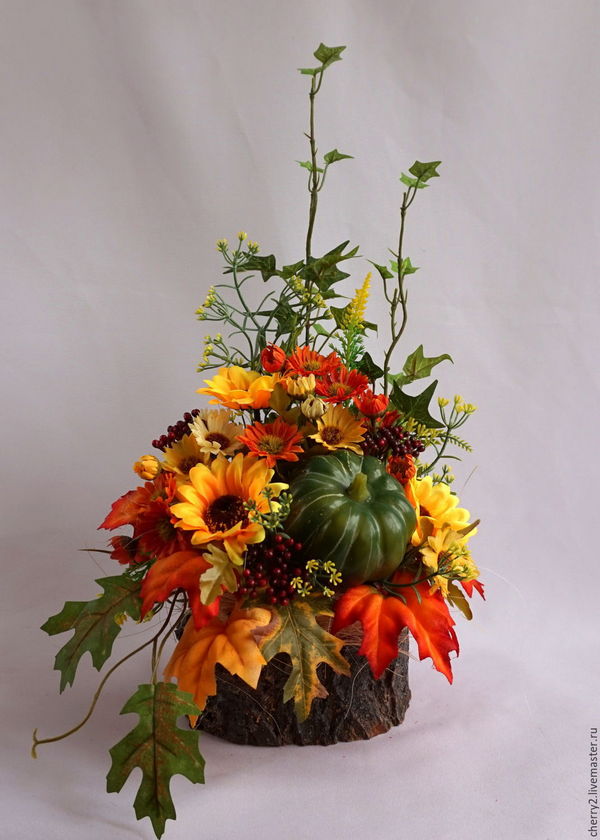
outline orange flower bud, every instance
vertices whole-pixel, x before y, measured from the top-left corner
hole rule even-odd
[[[155,478],[161,470],[161,466],[160,463],[156,457],[152,455],[144,455],[133,465],[133,469],[139,477],[145,480],[151,480]]]
[[[364,392],[354,397],[354,403],[357,409],[364,415],[368,417],[373,417],[384,411],[387,407],[389,402],[389,398],[383,394],[375,395],[371,389],[366,389]]]
[[[261,364],[264,370],[270,373],[277,372],[281,370],[286,360],[286,354],[282,348],[274,344],[268,344],[261,353]]]

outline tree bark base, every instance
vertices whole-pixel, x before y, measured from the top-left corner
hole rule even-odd
[[[374,678],[366,659],[357,653],[358,645],[347,643],[341,651],[351,665],[351,676],[339,675],[323,662],[318,667],[318,676],[328,692],[328,697],[314,699],[309,717],[301,724],[296,718],[293,701],[283,702],[283,687],[291,668],[289,657],[285,654],[278,654],[263,668],[257,689],[253,689],[237,676],[232,675],[220,665],[216,666],[217,694],[208,699],[205,709],[197,721],[196,728],[236,744],[260,746],[307,745],[324,745],[368,739],[386,732],[403,721],[411,696],[408,684],[408,636],[405,629],[399,639],[399,654],[378,680]]]

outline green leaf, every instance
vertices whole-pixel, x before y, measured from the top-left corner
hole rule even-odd
[[[243,271],[260,271],[263,280],[265,281],[278,274],[276,267],[276,260],[273,254],[265,256],[249,255],[243,266]]]
[[[441,165],[441,161],[424,162],[417,161],[409,168],[409,172],[422,183],[427,181],[434,177],[439,177],[439,173],[437,171],[437,167]]]
[[[298,263],[282,266],[282,267],[279,273],[282,278],[288,279],[295,275],[299,274],[303,268],[305,264],[303,260],[296,262]]]
[[[411,177],[405,173],[401,173],[400,179],[402,183],[409,187],[414,187],[418,189],[423,189],[429,186],[427,184],[422,182],[415,178]]]
[[[140,599],[141,581],[135,581],[126,575],[120,575],[95,580],[105,592],[102,596],[87,602],[66,602],[61,612],[49,618],[40,628],[50,635],[54,635],[71,630],[75,631],[72,637],[60,650],[55,659],[54,669],[61,671],[60,692],[68,685],[72,685],[80,659],[86,651],[91,654],[93,666],[99,671],[111,654],[114,641],[121,629],[115,618],[125,613],[138,622],[140,618],[141,597]]]
[[[327,697],[327,692],[317,676],[317,667],[320,662],[325,662],[338,673],[349,675],[350,669],[348,663],[340,653],[344,643],[341,640],[324,630],[316,620],[317,615],[334,615],[328,607],[310,603],[306,600],[295,599],[288,607],[278,607],[273,610],[279,619],[273,630],[261,641],[261,648],[264,658],[268,661],[279,653],[287,653],[291,660],[292,670],[284,686],[283,698],[285,702],[294,699],[295,712],[300,723],[307,719],[314,697]]]
[[[436,379],[421,394],[414,396],[408,395],[402,391],[398,382],[395,382],[390,397],[392,403],[407,417],[411,417],[424,425],[428,428],[444,428],[443,424],[435,420],[429,413],[429,405],[438,383]],[[392,380],[398,377],[390,377]]]
[[[302,272],[303,277],[311,282],[316,284],[325,299],[339,296],[330,291],[332,286],[339,281],[348,277],[348,273],[339,270],[338,264],[356,256],[358,252],[358,245],[346,254],[342,253],[350,241],[345,241],[320,258],[311,261]]]
[[[313,166],[311,161],[296,161],[300,166],[312,172],[313,170]],[[316,166],[316,171],[322,173],[324,169],[317,167]]]
[[[451,605],[456,607],[460,610],[467,620],[471,620],[473,616],[470,606],[467,599],[461,590],[457,587],[455,583],[450,581],[448,584],[448,594],[447,599]]]
[[[368,352],[366,352],[356,366],[359,371],[360,372],[367,376],[370,381],[373,382],[383,376],[384,372],[383,369],[376,364]]]
[[[306,75],[314,76],[321,72],[322,68],[318,67],[319,68],[298,68],[300,73]]]
[[[416,273],[420,268],[417,266],[413,266],[411,262],[410,257],[407,257],[402,260],[402,276],[404,276]]]
[[[416,380],[429,376],[433,368],[444,360],[448,360],[453,363],[452,357],[448,354],[443,354],[436,357],[425,357],[423,351],[423,345],[419,345],[417,349],[408,356],[404,364],[402,374],[393,378],[400,384],[407,384]]]
[[[328,330],[323,327],[319,323],[315,323],[312,327],[317,334],[323,336],[329,336],[331,331],[332,330]]]
[[[292,332],[297,322],[298,317],[296,312],[292,306],[285,300],[280,300],[273,312],[273,316],[276,320],[278,324],[278,336]]]
[[[321,43],[317,49],[313,54],[316,59],[323,65],[322,69],[324,69],[334,62],[341,60],[341,54],[346,48],[347,46],[329,47]]]
[[[120,791],[134,768],[139,767],[142,771],[142,779],[134,803],[137,820],[149,817],[157,837],[161,837],[165,829],[166,819],[176,819],[176,813],[170,791],[170,779],[179,773],[194,783],[204,783],[204,760],[198,749],[198,733],[193,730],[182,730],[177,725],[178,718],[184,715],[198,716],[199,711],[190,694],[181,691],[172,683],[141,684],[122,709],[121,714],[136,713],[140,718],[135,728],[110,750],[112,764],[107,776],[107,789],[108,793]]]
[[[336,149],[334,149],[324,155],[324,160],[326,164],[330,164],[337,161],[345,159],[353,159],[353,156],[341,153]]]
[[[394,275],[389,270],[386,266],[378,264],[372,261],[368,261],[376,268],[383,280],[392,279]]]

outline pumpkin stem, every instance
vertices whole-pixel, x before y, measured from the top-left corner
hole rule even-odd
[[[367,475],[360,471],[353,480],[347,491],[348,495],[356,502],[363,502],[368,500],[371,496],[367,484]]]

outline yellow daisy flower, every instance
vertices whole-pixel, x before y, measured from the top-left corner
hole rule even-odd
[[[232,409],[255,409],[267,407],[278,377],[270,375],[263,375],[257,371],[247,370],[239,366],[220,368],[218,374],[209,380],[204,380],[208,387],[198,389],[198,393],[207,394],[213,397],[211,404],[219,404]]]
[[[458,532],[468,525],[470,514],[468,510],[458,507],[459,499],[444,482],[434,484],[430,475],[422,479],[412,478],[405,487],[407,497],[415,509],[417,520],[417,525],[412,537],[412,545],[420,545],[429,536],[447,526]],[[468,536],[476,534],[475,528]]]
[[[230,411],[219,409],[205,409],[200,412],[189,425],[192,435],[195,439],[201,452],[207,455],[216,455],[220,453],[227,455],[231,455],[243,445],[238,438],[239,434],[243,431],[242,427],[232,422],[233,415]]]
[[[184,435],[180,441],[176,441],[164,450],[164,459],[162,466],[164,470],[175,473],[177,476],[186,477],[191,469],[198,464],[203,463],[207,458],[201,450],[193,435]]]
[[[178,520],[175,526],[193,532],[191,539],[192,545],[203,545],[210,542],[221,542],[232,562],[239,566],[243,561],[242,555],[248,544],[264,541],[265,534],[263,526],[251,519],[245,503],[253,500],[259,513],[268,513],[278,503],[267,500],[263,492],[268,487],[273,498],[289,486],[282,483],[269,483],[275,471],[266,467],[264,460],[238,453],[231,461],[219,454],[209,465],[199,464],[189,472],[189,483],[181,484],[177,490],[177,495],[182,501],[171,506],[171,511]]]
[[[466,547],[467,538],[448,527],[445,526],[436,533],[428,537],[425,545],[421,550],[421,557],[424,564],[430,572],[441,572],[432,578],[432,592],[440,590],[444,597],[448,597],[448,583],[453,580],[475,580],[479,575],[479,571]]]
[[[331,405],[327,410],[317,421],[317,432],[310,437],[327,448],[333,450],[340,448],[350,449],[358,454],[362,454],[362,450],[359,445],[364,438],[365,426],[363,420],[357,420],[348,409],[339,405]]]

